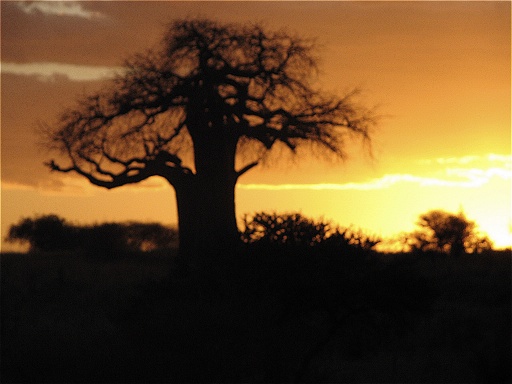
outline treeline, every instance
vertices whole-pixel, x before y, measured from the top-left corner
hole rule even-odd
[[[401,252],[447,254],[455,256],[465,253],[479,253],[492,248],[492,243],[487,236],[478,231],[475,222],[467,219],[463,212],[455,214],[439,210],[433,210],[419,216],[417,223],[418,229],[409,233],[403,233],[392,239],[383,239],[379,236],[369,235],[358,229],[338,227],[329,221],[311,219],[299,213],[269,213],[263,212],[243,216],[240,235],[243,243],[258,246],[286,247],[295,249],[317,247],[344,252],[353,250],[374,251],[378,244],[382,245],[381,251],[392,248]],[[24,218],[10,227],[6,241],[29,244],[30,251],[72,251],[81,250],[90,252],[103,253],[122,251],[149,251],[176,248],[178,244],[178,229],[157,223],[128,222],[124,223],[106,223],[86,226],[72,224],[55,215],[46,215],[33,218]]]
[[[376,249],[377,245],[381,245],[380,250],[388,251],[392,248],[396,251],[408,253],[423,253],[446,254],[453,256],[458,256],[465,253],[479,253],[492,249],[493,245],[488,236],[480,232],[475,222],[468,219],[462,211],[455,214],[441,210],[432,210],[420,215],[416,223],[417,229],[408,233],[403,233],[389,239],[384,239],[378,236],[366,234],[361,230],[336,226],[329,221],[315,220],[306,217],[298,213],[287,214],[267,213],[258,213],[251,216],[244,216],[243,223],[242,239],[245,243],[258,244],[275,244],[313,247],[318,245],[333,247],[338,250],[351,249],[358,249],[367,251]]]
[[[45,215],[32,218],[24,218],[10,227],[5,240],[14,243],[29,244],[29,251],[82,251],[96,253],[107,253],[129,251],[151,251],[176,247],[178,239],[177,229],[156,223],[129,222],[125,223],[104,223],[92,225],[77,225],[55,215]]]
[[[80,250],[88,252],[137,251],[149,251],[176,248],[178,244],[178,229],[157,223],[128,222],[124,223],[106,223],[91,225],[78,225],[70,223],[56,215],[44,215],[33,218],[23,218],[16,224],[11,225],[5,240],[12,243],[28,244],[31,252],[75,251]],[[366,235],[360,230],[338,227],[327,221],[310,219],[299,213],[282,214],[261,212],[251,216],[245,215],[243,219],[243,225],[240,235],[243,243],[259,246],[273,246],[293,248],[307,248],[321,245],[340,250],[348,248],[358,248],[364,250],[371,250],[380,242],[380,238]]]

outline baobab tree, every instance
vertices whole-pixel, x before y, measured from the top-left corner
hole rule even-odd
[[[296,153],[299,146],[310,143],[343,158],[346,139],[353,135],[368,141],[374,120],[372,112],[354,102],[354,91],[343,97],[325,94],[314,87],[317,67],[313,42],[282,31],[269,31],[258,25],[221,24],[204,18],[172,22],[159,47],[125,60],[124,69],[104,90],[79,100],[76,106],[63,112],[56,123],[45,128],[50,147],[64,155],[68,163],[63,165],[52,159],[47,164],[53,171],[74,172],[88,179],[92,184],[109,189],[140,182],[152,176],[161,176],[175,189],[178,217],[180,249],[182,255],[195,255],[214,250],[229,250],[239,239],[235,213],[235,185],[239,177],[258,165],[269,151],[280,146]]]

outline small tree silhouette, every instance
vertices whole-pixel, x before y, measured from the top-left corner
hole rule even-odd
[[[28,243],[31,251],[58,251],[63,250],[72,251],[81,250],[93,254],[107,255],[113,252],[132,251],[150,251],[158,249],[167,249],[176,245],[177,235],[175,230],[157,223],[139,223],[135,222],[125,223],[106,223],[89,226],[80,226],[68,223],[64,219],[54,215],[44,215],[33,219],[29,218],[24,218],[17,224],[11,226],[5,240],[11,242]]]
[[[471,253],[476,252],[478,253],[484,250],[492,248],[492,243],[487,236],[482,235],[477,232],[475,222],[468,220],[462,211],[457,214],[450,213],[440,210],[433,210],[419,216],[417,224],[420,228],[407,236],[406,241],[409,247],[414,250],[442,252],[455,256],[457,256],[465,252]]]
[[[109,189],[141,181],[153,176],[163,177],[175,189],[178,212],[180,254],[186,257],[210,252],[216,248],[216,255],[229,253],[239,238],[235,214],[235,185],[240,176],[261,163],[265,153],[279,146],[296,153],[297,148],[305,144],[311,144],[342,158],[347,139],[353,136],[369,141],[375,114],[354,102],[355,91],[341,98],[321,92],[313,85],[317,67],[313,42],[282,32],[269,31],[258,25],[222,24],[205,19],[178,20],[172,23],[159,48],[137,55],[126,61],[124,71],[103,91],[82,99],[75,108],[66,110],[55,125],[43,127],[49,145],[67,158],[68,164],[63,166],[52,160],[47,163],[52,171],[74,172],[88,179],[92,184]]]
[[[73,229],[61,218],[55,215],[43,215],[34,219],[28,218],[21,219],[19,223],[11,226],[6,237],[6,241],[13,242],[28,243],[31,251],[50,251],[71,249],[72,245],[73,235]]]

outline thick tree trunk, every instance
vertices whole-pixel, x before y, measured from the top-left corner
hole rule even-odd
[[[232,256],[239,238],[235,212],[235,186],[237,179],[237,175],[235,171],[235,160],[238,138],[223,122],[222,105],[217,108],[204,108],[204,100],[208,95],[203,92],[198,92],[187,119],[187,128],[192,138],[194,155],[195,174],[188,175],[177,182],[173,184],[176,192],[178,215],[180,250],[181,256],[189,266],[218,263]]]
[[[206,266],[214,263],[218,263],[228,259],[233,256],[239,237],[235,213],[235,182],[201,177],[194,174],[187,182],[175,187],[178,211],[179,231],[179,254],[183,262],[190,267]]]
[[[219,263],[230,258],[234,252],[239,239],[235,210],[235,188],[237,176],[234,168],[237,138],[227,136],[225,132],[212,130],[208,133],[193,138],[196,173],[185,178],[179,183],[174,185],[176,192],[179,227],[180,253],[188,265]]]

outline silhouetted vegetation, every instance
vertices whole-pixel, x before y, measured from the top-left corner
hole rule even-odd
[[[292,246],[312,247],[322,245],[324,250],[327,246],[336,251],[342,252],[350,247],[366,250],[371,250],[381,241],[378,237],[366,235],[360,230],[356,230],[349,228],[343,228],[334,225],[330,222],[321,220],[314,220],[306,217],[299,213],[284,213],[284,214],[260,212],[253,215],[245,215],[243,218],[243,226],[241,237],[244,243],[256,244],[260,245],[264,244],[268,244]]]
[[[258,214],[246,216],[245,243],[226,263],[195,270],[185,276],[176,272],[177,250],[143,253],[129,252],[130,257],[96,257],[93,249],[70,256],[70,251],[1,255],[1,382],[348,382],[352,383],[397,382],[486,382],[505,383],[511,381],[512,268],[510,251],[484,251],[472,257],[430,257],[431,252],[380,254],[371,247],[376,240],[357,231],[341,230],[324,221],[308,219],[299,214]],[[72,226],[53,215],[42,220],[61,230]]]
[[[479,253],[492,248],[492,243],[488,237],[482,234],[477,231],[475,222],[468,220],[462,211],[457,214],[454,214],[440,210],[433,210],[421,215],[417,223],[420,229],[410,234],[405,235],[404,241],[408,248],[413,251],[430,252],[438,252],[458,256],[465,252],[468,253]]]
[[[82,98],[76,107],[66,110],[54,124],[49,124],[42,129],[49,148],[54,149],[68,161],[66,166],[52,160],[46,163],[52,171],[74,172],[88,179],[92,184],[109,189],[141,181],[153,176],[163,177],[175,189],[178,209],[180,251],[186,257],[202,254],[210,258],[233,251],[239,240],[237,231],[234,200],[236,183],[239,177],[259,164],[273,148],[287,149],[294,155],[299,147],[318,148],[320,153],[342,158],[349,138],[359,138],[368,144],[376,116],[374,112],[356,102],[357,90],[341,97],[318,90],[316,84],[317,63],[314,42],[283,31],[270,31],[259,25],[224,24],[205,19],[173,21],[158,48],[136,55],[125,62],[125,71],[101,92]]]
[[[74,225],[55,215],[46,215],[38,217],[21,219],[18,223],[11,226],[6,237],[6,241],[24,244],[28,243],[31,251],[83,251],[94,254],[109,255],[120,252],[151,251],[161,249],[169,249],[177,246],[177,232],[174,228],[166,227],[157,223],[138,223],[134,222],[122,223],[105,223],[86,226]]]
[[[244,228],[242,232],[242,240],[247,243],[262,242],[291,245],[299,245],[314,246],[326,240],[335,230],[330,223],[318,222],[305,217],[299,213],[285,214],[270,213],[261,212],[251,216],[245,215],[243,219]]]
[[[42,251],[53,251],[71,249],[74,235],[73,228],[66,224],[65,220],[55,215],[47,215],[33,219],[27,218],[21,219],[19,223],[11,226],[5,239],[6,241],[10,242],[29,243],[31,251],[41,250]]]

